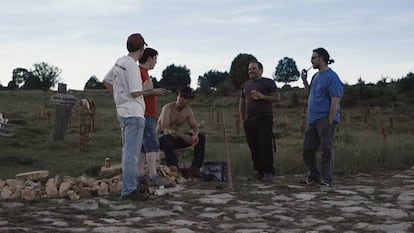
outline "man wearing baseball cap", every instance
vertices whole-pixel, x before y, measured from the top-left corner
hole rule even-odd
[[[126,45],[129,54],[117,59],[114,65],[107,74],[104,79],[104,84],[106,88],[113,92],[114,99],[116,106],[117,116],[121,126],[122,148],[122,186],[121,197],[125,199],[138,200],[144,200],[148,198],[144,193],[140,193],[137,181],[137,174],[136,169],[138,162],[142,144],[145,125],[145,120],[144,116],[145,108],[144,97],[143,99],[144,92],[153,88],[151,82],[142,83],[140,71],[137,67],[137,62],[142,55],[147,44],[141,34],[135,33],[129,36]]]

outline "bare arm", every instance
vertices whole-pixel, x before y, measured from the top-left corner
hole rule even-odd
[[[331,97],[331,102],[329,114],[328,119],[329,119],[329,123],[332,124],[334,119],[337,112],[338,107],[340,100],[340,98],[338,97]]]
[[[134,98],[138,97],[142,95],[146,95],[144,94],[150,92],[154,89],[153,86],[152,82],[149,80],[148,80],[143,83],[143,91],[132,92],[131,94]]]
[[[177,136],[186,142],[191,145],[195,145],[197,144],[199,140],[198,136],[199,132],[199,128],[195,118],[195,116],[191,108],[189,106],[187,109],[187,114],[186,120],[188,124],[192,130],[191,134],[187,133],[189,132],[179,131],[177,129],[176,134]]]
[[[163,96],[169,93],[170,93],[172,92],[164,88],[154,88],[154,89],[144,92],[144,96],[149,96],[153,95],[158,96]]]
[[[162,108],[157,124],[157,132],[163,134],[169,134],[177,138],[180,138],[186,142],[191,145],[195,145],[198,141],[198,126],[193,113],[190,109],[189,113],[187,117],[187,121],[193,131],[193,135],[189,135],[187,132],[181,131],[179,130],[175,124],[171,120],[171,116],[172,112],[171,109],[173,106],[171,103],[166,105]]]
[[[157,131],[158,133],[162,133],[166,130],[164,129],[167,129],[167,131],[171,124],[170,116],[171,112],[170,107],[172,105],[168,104],[166,105],[164,105],[161,111],[159,118],[157,122]]]
[[[189,134],[185,132],[177,131],[177,137],[178,137],[185,141],[189,144],[191,145],[195,145],[197,144],[199,140],[198,136],[199,132],[198,124],[197,123],[193,112],[191,108],[188,108],[188,113],[187,122],[190,127],[192,130],[192,135],[189,135]]]
[[[190,107],[189,109],[188,107],[188,114],[186,120],[188,124],[192,130],[192,132],[190,135],[188,132],[180,131],[177,129],[176,131],[169,133],[176,137],[180,138],[186,142],[191,145],[195,145],[198,143],[199,139],[198,137],[199,131],[198,125],[195,119],[195,117],[193,112]]]

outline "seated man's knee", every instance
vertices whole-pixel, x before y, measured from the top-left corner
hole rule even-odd
[[[174,137],[172,136],[173,135],[168,134],[164,135],[159,138],[160,146],[162,148],[172,146],[174,146]]]

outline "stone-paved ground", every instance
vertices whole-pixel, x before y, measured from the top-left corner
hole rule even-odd
[[[333,188],[298,185],[299,176],[277,177],[273,183],[262,183],[257,181],[238,179],[234,182],[234,192],[226,192],[227,183],[209,183],[203,182],[187,184],[169,195],[163,196],[151,196],[150,200],[143,202],[124,201],[114,196],[73,201],[61,199],[41,200],[32,202],[0,201],[0,232],[38,232],[47,233],[51,232],[126,233],[154,232],[158,233],[169,232],[179,233],[202,232],[228,232],[245,233],[268,232],[349,232],[385,232],[389,233],[414,232],[414,169],[397,172],[390,172],[374,175],[364,174],[336,177]]]

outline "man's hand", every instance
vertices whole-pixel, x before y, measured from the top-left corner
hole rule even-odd
[[[199,140],[198,135],[192,135],[192,139],[193,141],[192,146],[194,146],[198,144]]]
[[[256,100],[263,99],[264,97],[264,96],[261,92],[256,90],[252,90],[251,93],[251,97]]]
[[[302,82],[307,82],[307,72],[309,72],[305,69],[303,69],[301,73],[301,79],[304,81]]]

